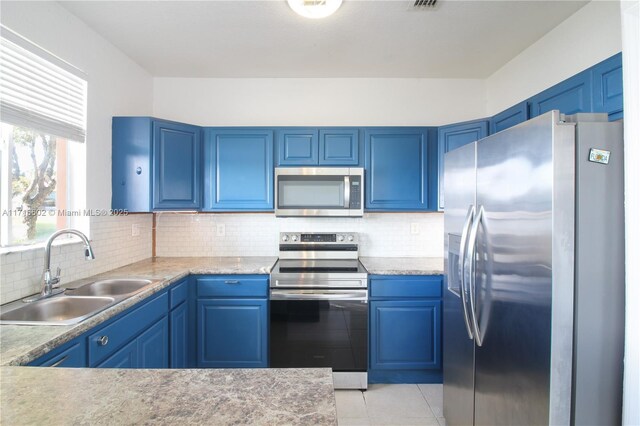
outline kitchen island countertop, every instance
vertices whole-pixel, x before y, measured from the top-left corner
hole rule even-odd
[[[39,368],[35,367],[0,367],[0,401],[1,407],[0,424],[86,424],[99,425],[122,424],[212,424],[265,425],[337,425],[336,409],[331,369],[192,369],[168,370]]]
[[[370,275],[443,275],[443,257],[360,257],[361,262]]]

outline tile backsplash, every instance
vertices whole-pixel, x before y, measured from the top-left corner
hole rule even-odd
[[[64,283],[100,273],[150,257],[152,252],[152,214],[137,215],[119,216],[92,217],[90,224],[90,239],[95,255],[95,260],[85,262],[82,243],[63,244],[52,248],[51,268],[55,271],[58,265],[61,269],[61,279]],[[0,254],[0,305],[40,291],[44,260],[44,247],[30,249],[20,249],[14,252]],[[139,228],[139,236],[132,236],[132,227],[136,223]]]
[[[278,246],[278,233],[286,231],[311,232],[351,231],[360,233],[360,251],[362,256],[417,257],[443,256],[443,213],[367,213],[361,218],[277,218],[272,214],[187,214],[161,213],[156,216],[156,256],[277,256]]]

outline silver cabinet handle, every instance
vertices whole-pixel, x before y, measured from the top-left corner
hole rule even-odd
[[[469,234],[469,243],[466,249],[465,265],[469,280],[470,299],[470,314],[472,327],[476,343],[479,347],[482,346],[482,337],[481,339],[477,318],[475,302],[475,263],[477,236],[479,227],[484,215],[484,208],[481,206],[471,226]]]
[[[69,356],[67,355],[65,356],[50,366],[52,367],[56,367],[60,365],[65,361],[67,360]]]
[[[467,297],[469,293],[465,284],[465,260],[466,248],[468,241],[468,235],[470,226],[475,214],[475,206],[470,204],[463,227],[459,251],[459,255],[458,274],[460,278],[460,296],[462,304],[465,324],[469,339],[474,341],[474,336],[471,327],[467,303]]]
[[[98,339],[98,344],[101,346],[105,346],[108,344],[109,340],[108,336],[106,335],[102,336]]]
[[[224,283],[227,284],[238,284],[240,283],[239,280],[225,280]]]

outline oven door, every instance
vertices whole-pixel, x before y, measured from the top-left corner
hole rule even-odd
[[[346,388],[367,389],[368,311],[367,290],[332,290],[328,289],[316,290],[292,290],[272,289],[270,303],[270,366],[274,368],[309,368],[328,367],[334,370],[334,386],[341,389]]]
[[[275,216],[363,216],[362,195],[362,173],[361,169],[339,168],[283,168],[275,168]]]

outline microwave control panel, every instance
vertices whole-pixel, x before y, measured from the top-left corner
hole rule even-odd
[[[361,209],[362,191],[362,187],[361,176],[350,176],[350,192],[349,209]]]

